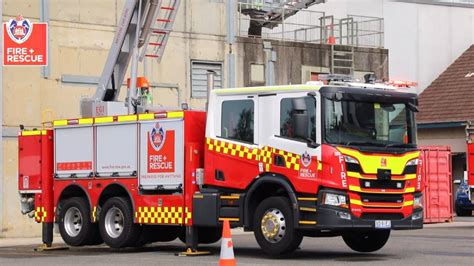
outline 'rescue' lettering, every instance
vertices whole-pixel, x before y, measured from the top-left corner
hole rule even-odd
[[[149,169],[156,170],[170,170],[174,169],[172,161],[166,161],[168,158],[166,156],[160,155],[150,155],[149,158]]]

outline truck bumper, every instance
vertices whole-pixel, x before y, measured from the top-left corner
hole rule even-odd
[[[318,210],[317,224],[315,225],[315,229],[326,230],[334,230],[357,229],[377,229],[375,226],[375,221],[377,220],[362,219],[351,214],[350,215],[350,219],[347,219],[349,213],[338,209],[334,209],[326,207],[321,206]],[[423,209],[414,211],[412,215],[399,220],[391,220],[391,229],[396,230],[400,230],[419,229],[423,228]],[[417,219],[413,219],[414,215],[415,216],[421,217]]]

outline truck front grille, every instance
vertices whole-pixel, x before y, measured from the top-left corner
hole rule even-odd
[[[405,186],[405,181],[401,180],[378,180],[360,179],[360,185],[362,188],[389,189],[403,189]]]
[[[367,203],[402,203],[403,201],[403,196],[401,195],[380,194],[362,194],[364,193],[360,194],[361,200],[362,202]]]
[[[370,220],[399,220],[403,219],[403,215],[399,213],[365,213],[361,215],[361,219]]]

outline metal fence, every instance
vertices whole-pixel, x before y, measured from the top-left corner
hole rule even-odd
[[[263,5],[256,6],[245,3],[239,3],[238,8],[239,13],[238,24],[238,36],[243,37],[269,39],[288,41],[311,43],[322,43],[337,44],[381,48],[384,46],[384,29],[383,18],[349,15],[345,18],[337,19],[332,16],[328,16],[323,12],[304,9],[294,9],[286,7],[267,6]]]

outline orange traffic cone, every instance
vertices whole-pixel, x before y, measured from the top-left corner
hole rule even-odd
[[[224,220],[224,224],[223,229],[221,244],[221,251],[220,255],[219,264],[221,266],[234,266],[236,265],[236,261],[234,256],[233,247],[233,243],[231,237],[230,227],[229,220]]]

